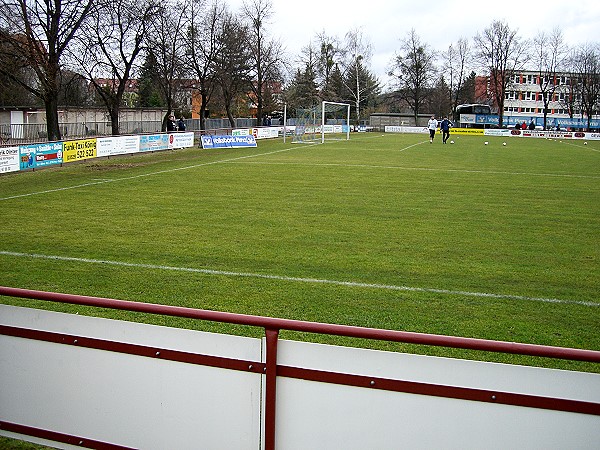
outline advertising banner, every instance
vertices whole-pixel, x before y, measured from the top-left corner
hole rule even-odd
[[[327,124],[323,126],[323,132],[327,134],[328,133],[336,133],[336,125],[329,125]],[[338,132],[342,133],[341,132],[341,127],[341,125]]]
[[[256,139],[253,135],[241,136],[233,136],[227,135],[215,136],[207,135],[201,137],[202,148],[206,149],[215,148],[227,148],[250,147],[257,147]]]
[[[580,132],[558,131],[546,131],[524,130],[510,130],[511,135],[520,137],[543,138],[550,139],[583,140],[596,140],[600,139],[600,133]]]
[[[255,136],[256,139],[261,139],[274,138],[278,137],[279,133],[279,128],[277,127],[264,127],[262,128],[253,128],[251,134]]]
[[[63,162],[68,163],[97,157],[97,138],[93,138],[89,139],[70,141],[63,142]]]
[[[19,146],[20,156],[20,169],[23,170],[63,163],[64,154],[62,142],[50,142],[52,143],[25,145]]]
[[[485,129],[484,131],[484,135],[489,136],[501,136],[510,137],[512,133],[512,130],[506,129]]]
[[[252,129],[246,128],[242,129],[236,129],[232,130],[232,135],[235,136],[245,136],[250,134],[254,134],[252,133]]]
[[[460,114],[460,120],[461,124],[475,124],[476,122],[476,115],[474,114]]]
[[[169,139],[167,134],[157,134],[153,135],[143,135],[139,136],[139,151],[142,152],[154,151],[165,150],[169,149]]]
[[[20,170],[19,161],[19,149],[18,145],[13,147],[8,147],[0,148],[0,173],[12,172]]]
[[[101,157],[122,154],[130,154],[139,152],[140,144],[140,136],[113,136],[109,137],[97,138],[97,156]]]
[[[483,135],[484,133],[484,129],[480,128],[451,128],[451,133],[453,134],[466,135]]]
[[[385,126],[385,132],[398,133],[427,133],[429,132],[427,128],[428,127],[422,127],[402,126]]]
[[[172,133],[168,135],[168,148],[170,149],[185,148],[194,147],[194,132],[188,132],[186,133]]]

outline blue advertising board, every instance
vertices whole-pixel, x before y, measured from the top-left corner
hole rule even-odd
[[[219,148],[226,148],[249,147],[257,147],[256,138],[252,135],[244,135],[238,136],[224,135],[216,136],[206,135],[201,137],[202,146],[204,149]]]
[[[587,118],[556,118],[549,115],[547,118],[547,127],[552,128],[556,127],[558,124],[562,129],[573,128],[588,128]],[[543,117],[523,116],[511,116],[505,115],[503,118],[503,125],[506,127],[511,127],[517,124],[521,124],[525,121],[527,125],[533,120],[536,126],[543,126]],[[482,125],[491,125],[498,126],[499,122],[499,116],[494,114],[490,115],[480,114],[476,114],[474,123]],[[600,119],[592,119],[590,122],[590,128],[600,128]]]
[[[169,148],[169,134],[157,134],[153,135],[139,135],[139,152],[145,152],[151,151],[168,150]]]
[[[22,145],[19,147],[20,157],[20,169],[23,170],[63,163],[63,142],[50,142],[50,143],[26,145]]]

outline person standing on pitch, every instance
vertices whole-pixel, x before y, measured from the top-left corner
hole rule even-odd
[[[432,143],[435,136],[435,134],[438,124],[437,120],[436,120],[434,115],[432,115],[430,120],[428,122],[428,127],[430,135],[430,143]]]
[[[440,124],[440,129],[442,132],[442,136],[444,145],[447,141],[450,135],[450,129],[452,125],[452,123],[448,120],[447,116],[446,118],[445,116]]]

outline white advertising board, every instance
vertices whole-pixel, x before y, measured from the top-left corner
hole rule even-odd
[[[421,127],[401,126],[385,126],[385,132],[396,133],[429,133],[427,127]]]
[[[0,173],[19,171],[20,169],[20,159],[19,161],[20,154],[18,146],[14,146],[10,147],[6,147],[0,148]]]
[[[168,138],[169,142],[169,149],[175,149],[193,147],[194,145],[194,132],[184,132],[182,133],[170,133]]]
[[[140,137],[137,135],[129,135],[127,136],[121,136],[101,137],[97,138],[97,157],[103,157],[124,154],[136,153],[140,151]]]

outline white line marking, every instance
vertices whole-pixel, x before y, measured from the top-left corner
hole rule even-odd
[[[380,169],[392,169],[416,171],[448,172],[453,173],[471,173],[489,175],[531,176],[548,177],[583,178],[584,179],[600,179],[600,176],[588,175],[560,174],[544,173],[522,172],[491,171],[460,169],[450,169],[428,168],[378,165],[358,164],[336,163],[308,163],[280,162],[257,161],[259,162],[243,162],[248,164],[280,165],[296,165],[314,167],[326,167],[330,166],[335,167],[356,167]],[[239,164],[237,161],[228,161],[228,163]]]
[[[397,151],[400,152],[407,150],[416,146],[421,145],[427,142],[428,141],[422,141],[408,146],[408,147],[403,148]]]
[[[563,141],[565,144],[578,148],[595,152],[600,152],[600,150],[595,149],[591,147],[588,147],[587,144],[581,144],[580,141]]]
[[[474,292],[443,289],[380,284],[298,277],[218,270],[148,264],[130,263],[126,262],[83,258],[13,252],[9,251],[0,251],[0,255],[18,257],[97,264],[136,268],[185,272],[236,277],[254,278],[315,284],[324,284],[362,288],[386,290],[418,292],[465,296],[483,298],[502,299],[562,304],[571,304],[594,307],[599,307],[600,303],[589,301],[582,301],[551,298],[533,297],[516,295]]]
[[[15,195],[1,198],[0,201],[26,197],[51,193],[68,190],[115,182],[132,180],[151,176],[161,174],[174,172],[182,170],[186,170],[215,164],[224,163],[250,158],[269,155],[292,150],[296,148],[289,148],[270,152],[243,156],[222,160],[207,162],[194,165],[170,169],[127,177],[112,179],[99,180],[87,183],[41,191]]]

